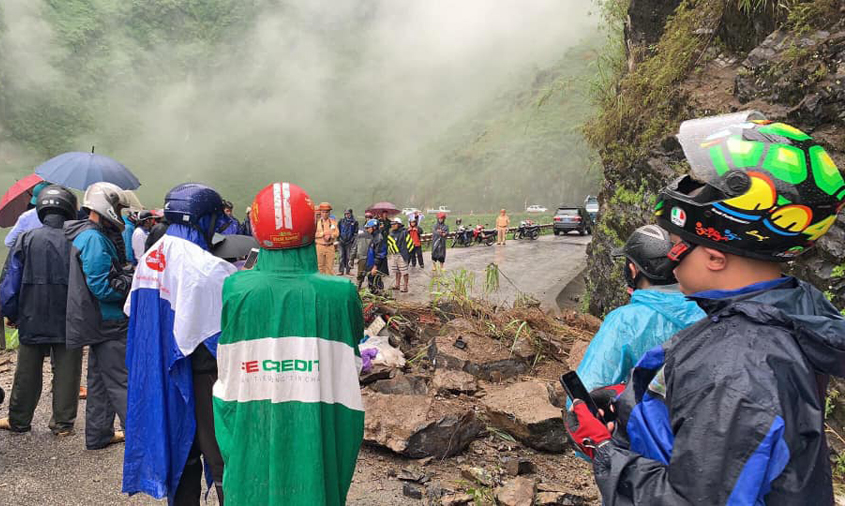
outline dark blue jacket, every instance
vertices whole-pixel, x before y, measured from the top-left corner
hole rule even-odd
[[[343,244],[351,244],[357,237],[359,225],[354,216],[349,218],[344,217],[339,224],[339,241]]]
[[[68,347],[74,348],[114,339],[124,339],[128,320],[123,311],[123,306],[131,285],[132,273],[124,270],[115,245],[99,225],[89,220],[67,221],[64,226],[64,234],[71,243],[66,325]]]
[[[387,249],[387,242],[379,232],[374,233],[368,250],[366,267],[370,271],[374,266],[385,274],[387,271],[387,264],[386,260],[388,252]]]
[[[224,235],[235,235],[240,233],[241,226],[237,219],[233,217],[227,215],[223,215],[222,219],[218,220],[218,225],[216,229],[217,233]]]
[[[70,254],[71,247],[62,230],[65,219],[56,213],[45,216],[43,227],[30,230],[20,235],[11,252],[5,276],[0,284],[0,304],[5,315],[18,324],[21,343],[28,345],[49,344],[64,344],[66,340],[65,330]]]
[[[833,505],[833,496],[830,465],[823,421],[827,375],[845,376],[845,320],[817,289],[793,278],[784,278],[732,292],[703,292],[693,297],[709,316],[682,331],[662,345],[647,352],[634,368],[627,388],[617,401],[618,428],[612,442],[598,448],[594,461],[595,476],[606,506],[639,504],[662,505],[705,504]]]

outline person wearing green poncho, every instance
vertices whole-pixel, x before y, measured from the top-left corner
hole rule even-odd
[[[223,487],[228,505],[344,505],[363,437],[364,410],[358,381],[361,361],[357,344],[363,333],[362,305],[354,286],[348,279],[317,274],[317,258],[314,242],[315,224],[312,200],[301,188],[289,183],[273,183],[258,193],[252,207],[253,234],[262,246],[254,270],[239,272],[227,278],[223,288],[222,330],[217,353],[219,377],[213,391],[216,435],[225,464]]]

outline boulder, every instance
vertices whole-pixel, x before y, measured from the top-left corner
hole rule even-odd
[[[453,400],[414,395],[390,395],[364,391],[363,396],[365,411],[365,427],[364,438],[366,442],[381,446],[411,458],[423,458],[431,456],[441,458],[452,456],[462,452],[479,434],[484,428],[484,424],[477,418],[472,408]]]
[[[432,380],[432,387],[439,392],[445,392],[471,394],[475,393],[478,389],[478,380],[470,374],[462,371],[443,369],[437,369]]]
[[[428,391],[427,381],[425,377],[416,375],[397,374],[393,378],[377,381],[372,384],[370,388],[377,392],[385,394],[412,395],[425,395]]]
[[[442,506],[463,506],[468,504],[472,502],[474,498],[470,495],[465,493],[458,493],[454,494],[444,495],[441,499]]]
[[[418,486],[411,483],[406,482],[403,486],[403,495],[410,498],[419,500],[423,498],[423,493],[422,489]]]
[[[536,472],[536,466],[530,460],[522,458],[507,457],[502,460],[502,467],[506,473],[512,476],[517,476],[525,474],[531,474]]]
[[[474,482],[486,487],[491,487],[495,484],[495,480],[491,473],[482,467],[472,466],[461,466],[461,476],[469,481]]]
[[[576,370],[583,359],[587,349],[589,347],[590,341],[584,340],[578,340],[572,344],[569,352],[569,356],[567,359],[567,365],[572,370]]]
[[[537,494],[535,504],[537,506],[580,506],[588,504],[587,500],[580,496],[568,493],[555,491],[538,492]]]
[[[496,499],[499,504],[503,506],[533,506],[536,492],[537,482],[532,479],[521,477],[517,477],[507,482],[496,490]]]
[[[486,381],[497,382],[518,376],[527,372],[533,356],[521,356],[510,353],[510,348],[505,346],[501,343],[486,336],[481,336],[473,334],[448,334],[436,337],[429,346],[428,357],[436,369],[442,369],[463,371]],[[467,345],[460,349],[454,345],[459,337]]]
[[[563,452],[566,444],[566,432],[560,409],[554,406],[550,401],[547,384],[536,380],[530,380],[517,383],[507,387],[489,391],[483,402],[491,425],[509,433],[524,444],[538,450],[558,453]]]

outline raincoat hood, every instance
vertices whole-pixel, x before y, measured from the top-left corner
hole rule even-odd
[[[751,319],[763,324],[778,324],[792,328],[800,349],[818,372],[845,378],[845,319],[820,291],[808,283],[789,276],[773,288],[741,293],[733,297],[717,298],[709,298],[700,294],[692,298],[709,314],[717,313],[731,304],[731,310],[743,313]]]
[[[679,290],[678,284],[674,284],[635,290],[630,298],[630,304],[642,304],[682,327],[686,326],[704,316],[696,305],[691,303]]]
[[[279,249],[275,250],[261,249],[255,267],[251,270],[293,275],[300,274],[314,273],[318,271],[316,248],[313,244],[304,247],[291,249]]]
[[[70,241],[72,241],[83,232],[90,229],[98,230],[102,233],[104,229],[97,224],[87,219],[83,220],[76,220],[66,221],[63,228],[66,238]]]

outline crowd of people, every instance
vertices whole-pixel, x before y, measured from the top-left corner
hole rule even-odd
[[[380,294],[393,269],[392,289],[408,292],[409,269],[423,263],[420,221],[367,215],[361,228],[349,208],[338,223],[327,201],[315,206],[304,189],[287,182],[275,182],[258,191],[242,225],[216,190],[197,182],[178,185],[165,196],[163,209],[128,215],[126,193],[108,182],[89,186],[80,205],[72,191],[48,183],[34,191],[33,210],[21,216],[0,287],[0,309],[20,331],[20,347],[7,418],[0,420],[0,429],[28,432],[41,391],[43,359],[50,357],[54,375],[51,429],[59,437],[72,433],[77,413],[84,347],[88,348],[85,446],[93,451],[124,440],[123,493],[144,493],[177,505],[200,504],[203,477],[222,503],[241,504],[344,504],[363,437],[364,412],[358,381],[363,315],[358,289],[346,277],[357,262],[357,284]],[[829,230],[845,203],[845,182],[823,148],[798,129],[745,113],[686,121],[677,136],[691,171],[665,188],[656,200],[656,223],[638,228],[613,255],[624,259],[622,274],[632,296],[629,304],[609,313],[577,370],[590,395],[571,402],[564,415],[569,436],[592,464],[604,504],[834,504],[823,407],[829,375],[845,376],[845,318],[810,284],[783,274],[782,263],[807,251]],[[219,235],[249,232],[261,249],[250,268],[212,254]],[[448,228],[441,213],[432,231],[431,261],[436,272],[443,268]],[[509,223],[504,209],[496,222],[500,240]]]

